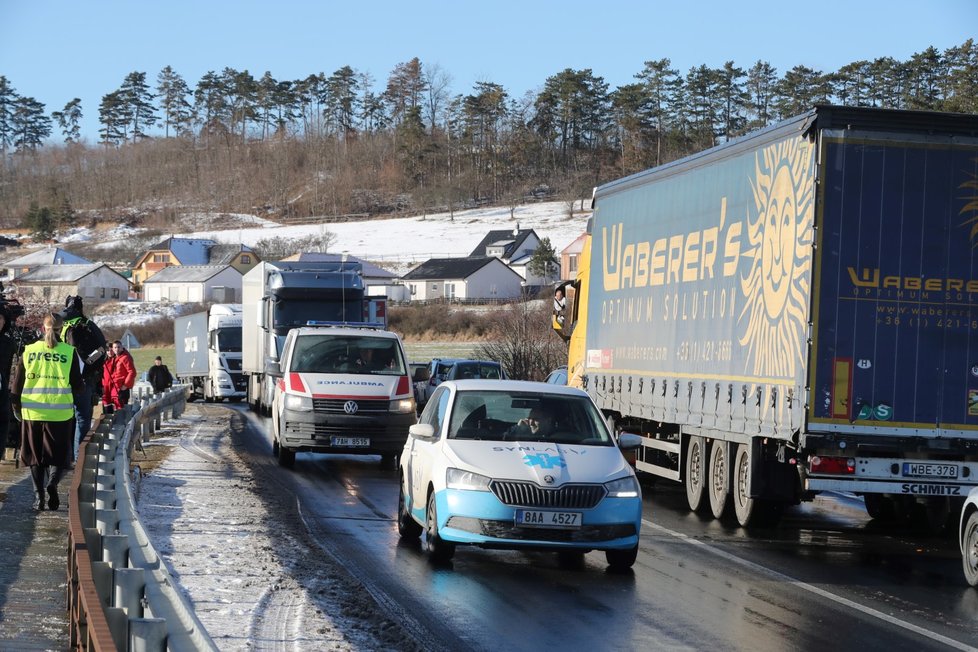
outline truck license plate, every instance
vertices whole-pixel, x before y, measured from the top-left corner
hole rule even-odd
[[[331,446],[336,447],[347,447],[351,448],[362,447],[370,447],[370,439],[363,437],[334,437],[331,438]]]
[[[526,510],[518,509],[515,514],[515,522],[517,526],[548,528],[573,529],[580,528],[582,520],[582,513],[574,512],[566,512],[531,510]]]
[[[950,478],[954,479],[958,478],[959,472],[958,466],[954,464],[928,463],[921,463],[903,462],[903,475],[911,477],[944,478]]]

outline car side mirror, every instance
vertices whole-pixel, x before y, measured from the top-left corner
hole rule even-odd
[[[415,371],[414,378],[413,377],[414,382],[424,382],[430,379],[430,371],[426,368],[420,368]]]
[[[618,437],[618,445],[621,450],[626,451],[635,450],[641,447],[642,443],[642,437],[639,435],[631,433],[621,432]]]
[[[409,434],[412,436],[422,438],[432,438],[434,435],[434,428],[431,424],[423,423],[411,425],[409,428]]]

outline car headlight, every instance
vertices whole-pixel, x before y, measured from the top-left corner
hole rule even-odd
[[[312,398],[294,394],[285,394],[284,403],[284,408],[293,411],[311,411],[313,408]]]
[[[604,484],[610,497],[621,498],[629,498],[638,497],[641,495],[639,483],[634,475],[630,475]]]
[[[416,411],[416,406],[413,398],[404,399],[394,400],[390,402],[389,412],[402,414],[407,413],[412,413]]]
[[[453,489],[480,491],[488,491],[489,487],[490,478],[476,473],[455,468],[448,468],[446,474],[446,483],[448,488]]]

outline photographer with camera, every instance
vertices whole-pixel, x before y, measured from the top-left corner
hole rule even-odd
[[[75,347],[83,363],[82,376],[84,387],[75,397],[75,428],[73,448],[73,460],[77,458],[81,441],[87,434],[91,426],[95,394],[101,382],[102,376],[102,367],[105,360],[106,348],[106,339],[98,326],[83,314],[83,304],[81,296],[70,296],[66,298],[64,311],[60,315],[64,320],[60,335],[62,341]]]

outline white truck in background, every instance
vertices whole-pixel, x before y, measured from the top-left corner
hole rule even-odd
[[[193,394],[202,397],[205,402],[228,400],[234,402],[242,400],[246,395],[246,380],[242,373],[242,304],[214,304],[206,311],[176,318],[174,322],[174,337],[176,353],[176,365],[175,376],[178,382],[191,385]]]

